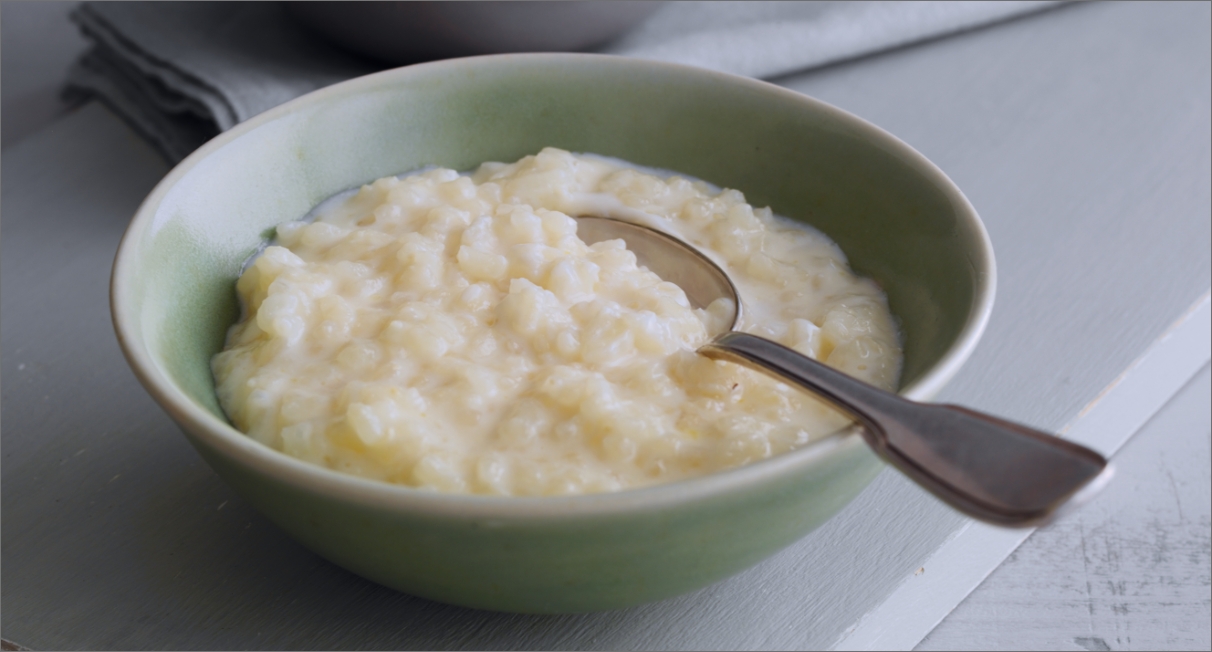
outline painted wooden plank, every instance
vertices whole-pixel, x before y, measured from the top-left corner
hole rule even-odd
[[[943,545],[879,606],[864,616],[834,647],[841,650],[911,649],[919,643],[935,626],[1033,533],[1036,529],[1012,530],[971,522]],[[1198,372],[1206,366],[1212,354],[1212,306],[1206,293],[1139,359],[1083,410],[1075,422],[1064,429],[1061,435],[1112,456]],[[1059,515],[1061,521],[1074,515]]]
[[[1116,454],[1118,477],[1096,500],[1070,517],[1038,530],[916,648],[920,650],[1046,650],[1069,649],[1104,650],[1207,650],[1212,648],[1212,543],[1209,539],[1212,527],[1212,374],[1208,365]]]

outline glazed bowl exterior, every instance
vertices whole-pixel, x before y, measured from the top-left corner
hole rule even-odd
[[[854,268],[883,286],[902,331],[906,354],[901,393],[919,400],[931,396],[952,376],[974,347],[991,310],[994,282],[993,254],[980,219],[959,190],[924,157],[880,129],[831,106],[764,82],[681,66],[597,55],[533,54],[467,58],[396,69],[325,88],[267,112],[215,138],[172,170],[145,200],[121,243],[113,270],[111,302],[117,336],[135,373],[215,471],[267,517],[315,552],[357,574],[393,588],[447,603],[497,610],[554,613],[618,608],[673,596],[720,580],[756,563],[802,537],[842,508],[870,482],[882,465],[851,429],[790,454],[702,478],[617,493],[568,497],[522,498],[447,495],[356,478],[299,461],[261,445],[232,428],[217,403],[209,363],[240,311],[233,287],[243,263],[282,221],[296,219],[330,195],[373,179],[433,165],[466,170],[484,161],[512,161],[548,146],[617,157],[634,163],[677,171],[744,192],[749,202],[820,228],[842,247]]]

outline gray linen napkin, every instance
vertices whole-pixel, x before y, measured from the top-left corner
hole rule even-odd
[[[65,91],[69,96],[94,96],[106,103],[150,141],[172,162],[179,161],[214,135],[279,104],[326,85],[371,72],[382,67],[326,44],[287,17],[280,2],[191,2],[187,3],[87,2],[74,12],[73,18],[93,46],[70,70]],[[992,2],[875,1],[869,2],[670,2],[637,27],[601,50],[608,53],[689,64],[760,78],[770,78],[980,26],[1052,6],[1052,2]]]
[[[66,95],[92,95],[104,102],[158,148],[174,164],[220,132],[277,105],[321,87],[375,71],[379,67],[328,45],[286,17],[282,4],[273,2],[91,2],[83,4],[71,15],[93,47],[67,73]]]

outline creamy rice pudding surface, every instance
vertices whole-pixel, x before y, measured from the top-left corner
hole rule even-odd
[[[336,205],[323,205],[315,222],[282,223],[275,243],[254,260],[236,284],[246,315],[228,334],[227,348],[212,360],[220,402],[235,425],[254,439],[297,458],[367,478],[448,492],[508,495],[554,495],[611,491],[700,475],[785,453],[844,426],[845,420],[806,393],[734,364],[706,359],[694,350],[722,329],[732,306],[721,300],[704,310],[691,307],[681,289],[638,265],[619,239],[585,246],[570,215],[590,214],[639,222],[680,237],[712,256],[734,279],[745,307],[742,330],[770,338],[877,386],[895,388],[901,357],[895,327],[880,289],[850,272],[841,251],[819,232],[748,205],[741,193],[604,159],[550,148],[512,164],[486,163],[469,176],[445,169],[377,180]]]

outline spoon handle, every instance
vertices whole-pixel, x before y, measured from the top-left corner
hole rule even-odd
[[[774,342],[746,333],[728,332],[698,350],[707,357],[739,363],[801,387],[826,400],[861,423],[865,441],[882,458],[954,508],[970,516],[997,525],[1016,527],[1037,525],[1049,519],[1059,507],[1088,485],[1076,501],[1090,497],[1110,478],[1111,466],[1098,452],[1028,427],[957,406],[917,403],[865,383]]]

